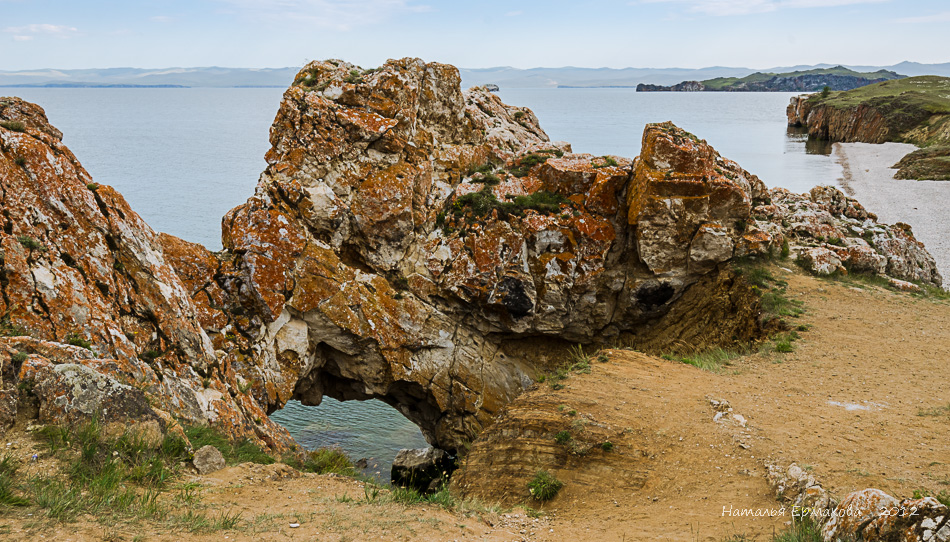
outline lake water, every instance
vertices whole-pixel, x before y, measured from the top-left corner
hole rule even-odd
[[[220,250],[220,219],[230,209],[244,202],[253,192],[269,146],[268,131],[279,106],[282,89],[0,89],[0,95],[16,95],[43,106],[52,124],[64,132],[64,140],[97,182],[115,186],[153,228]],[[552,139],[572,142],[575,152],[637,156],[645,123],[670,120],[712,144],[720,153],[761,177],[768,186],[782,186],[801,193],[816,185],[834,183],[841,170],[828,156],[805,153],[805,137],[786,133],[785,107],[792,93],[637,93],[630,89],[512,89],[499,92],[508,104],[531,107]],[[426,445],[419,430],[395,410],[378,401],[340,403],[327,397],[321,407],[306,407],[294,401],[271,417],[285,426],[304,447],[339,446],[355,459],[368,458],[367,475],[379,471],[386,480],[391,461],[398,449]]]

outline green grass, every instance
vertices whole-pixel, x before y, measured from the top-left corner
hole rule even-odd
[[[270,464],[275,463],[275,459],[254,443],[246,439],[235,441],[231,441],[227,438],[208,426],[193,426],[185,429],[185,433],[195,450],[197,450],[206,445],[212,445],[220,451],[229,465],[247,462],[262,464]]]
[[[892,80],[842,92],[832,92],[826,99],[814,98],[824,104],[839,108],[848,108],[862,104],[871,100],[876,100],[876,104],[892,103],[889,101],[898,98],[911,106],[918,107],[929,113],[950,113],[950,98],[944,97],[950,90],[950,78],[938,76],[919,76]]]
[[[562,488],[564,484],[554,476],[545,470],[538,470],[533,478],[527,485],[527,487],[533,499],[543,502],[553,499]]]
[[[319,474],[334,473],[347,476],[352,476],[356,474],[355,466],[350,459],[343,451],[338,448],[332,448],[324,447],[311,451],[306,454],[303,460],[292,457],[284,458],[285,463],[299,470],[306,472],[311,472]]]
[[[21,507],[30,505],[30,500],[19,492],[14,481],[16,473],[20,465],[20,461],[8,452],[4,456],[0,457],[0,512],[6,507]]]
[[[894,166],[899,170],[894,176],[898,179],[920,179],[944,181],[950,180],[950,145],[936,145],[919,149],[905,156]]]
[[[933,493],[927,490],[921,489],[913,491],[913,499],[920,499],[926,497],[933,497],[939,502],[944,505],[950,507],[950,491],[943,490],[938,493]]]
[[[730,361],[747,353],[746,351],[738,349],[735,350],[725,349],[721,347],[714,347],[686,355],[664,354],[660,357],[672,361],[678,361],[705,370],[712,372],[721,372],[726,367],[730,365]]]
[[[773,542],[824,542],[821,533],[821,527],[808,516],[795,520],[792,525],[785,531],[773,537]]]
[[[924,408],[919,409],[917,415],[923,417],[933,417],[950,416],[950,403],[949,405],[933,407],[924,409]]]

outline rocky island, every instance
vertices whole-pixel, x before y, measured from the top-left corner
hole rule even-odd
[[[567,143],[550,141],[530,109],[506,105],[482,86],[462,92],[455,67],[403,58],[369,71],[339,60],[310,62],[285,93],[271,131],[267,164],[253,196],[223,217],[221,253],[150,229],[112,188],[94,182],[37,106],[15,98],[0,98],[0,165],[3,193],[0,423],[80,424],[91,420],[145,433],[184,436],[183,427],[209,426],[233,439],[251,442],[277,455],[299,451],[289,434],[266,416],[293,399],[316,406],[325,395],[341,400],[382,399],[418,425],[431,444],[453,455],[472,450],[455,484],[456,491],[496,501],[529,499],[524,478],[537,467],[535,458],[506,469],[506,485],[480,486],[499,446],[554,432],[553,426],[516,421],[540,375],[559,370],[568,347],[627,344],[649,353],[692,353],[713,348],[746,348],[790,327],[763,300],[761,289],[733,264],[792,256],[817,275],[867,274],[899,289],[922,291],[943,284],[933,259],[905,224],[883,225],[859,203],[833,188],[819,187],[804,195],[771,188],[697,137],[669,123],[647,125],[639,158],[574,154]],[[616,427],[598,426],[589,445],[625,440]],[[813,487],[798,471],[782,471],[774,485]],[[927,519],[947,511],[936,504]]]
[[[849,90],[872,84],[907,77],[891,71],[881,70],[871,73],[860,73],[841,66],[825,68],[783,73],[755,73],[741,78],[735,77],[722,77],[701,81],[686,81],[670,86],[639,83],[635,89],[639,92],[653,92],[662,91],[685,92],[713,91],[732,92],[785,92],[820,91],[826,87],[832,90]]]

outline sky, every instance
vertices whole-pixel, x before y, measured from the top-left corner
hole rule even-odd
[[[145,68],[210,66],[243,67],[297,67],[312,59],[340,58],[368,68],[391,58],[414,56],[467,68],[510,66],[519,68],[576,66],[587,67],[695,68],[713,66],[764,68],[825,63],[855,65],[891,65],[906,60],[927,63],[950,63],[950,3],[945,0],[487,0],[464,1],[417,0],[0,0],[0,70],[130,67]]]

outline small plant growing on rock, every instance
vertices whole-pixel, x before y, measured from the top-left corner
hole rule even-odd
[[[553,499],[562,488],[564,484],[546,470],[538,470],[533,478],[528,484],[528,491],[535,500],[543,502]]]
[[[26,132],[26,127],[24,123],[20,121],[11,120],[8,120],[0,122],[0,126],[9,130],[17,132]]]
[[[45,250],[45,247],[38,241],[32,237],[25,235],[20,235],[22,236],[17,236],[17,240],[21,245],[30,250]]]
[[[596,169],[608,167],[615,167],[620,165],[614,158],[605,155],[599,158],[603,161],[598,164],[594,164],[592,167]]]
[[[28,353],[24,352],[18,352],[11,356],[11,361],[14,366],[19,366],[28,359]]]
[[[163,354],[161,351],[155,350],[147,350],[141,354],[140,353],[140,358],[147,362],[152,362]]]
[[[557,444],[563,445],[567,444],[571,441],[573,437],[569,431],[561,431],[555,434],[554,439]]]
[[[25,166],[26,162],[26,158],[22,156],[19,155],[15,157],[14,161],[17,166],[21,167]]]
[[[99,186],[97,183],[90,183],[86,185],[87,189],[88,189],[95,192],[96,191],[98,190]]]
[[[546,161],[550,157],[537,153],[530,153],[518,159],[518,165],[511,168],[510,171],[513,175],[520,178],[526,176],[533,167]]]
[[[344,80],[345,82],[355,84],[360,84],[364,82],[364,81],[359,70],[354,69],[349,72],[348,76]]]
[[[612,451],[614,447],[613,443],[609,441],[604,441],[600,446],[603,451],[608,452]]]
[[[84,348],[88,350],[92,350],[92,343],[88,340],[81,336],[76,332],[71,332],[65,337],[65,342],[70,345],[77,346]]]

